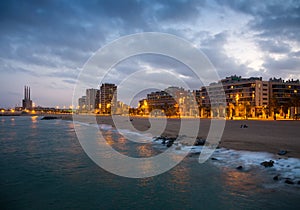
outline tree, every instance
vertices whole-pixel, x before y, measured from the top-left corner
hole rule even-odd
[[[300,107],[300,95],[295,95],[297,94],[293,95],[290,99],[290,103],[291,107]]]
[[[273,114],[278,114],[280,110],[280,106],[277,98],[273,95],[271,99],[270,100],[269,104],[270,114],[273,112]]]
[[[300,95],[296,94],[294,94],[290,99],[290,103],[289,101],[290,107],[294,107],[295,111],[296,111],[297,108],[298,107],[300,107]],[[296,112],[297,113],[295,114],[300,114],[298,113]]]

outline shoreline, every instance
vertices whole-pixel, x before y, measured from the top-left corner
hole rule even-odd
[[[294,120],[255,120],[249,119],[247,120],[226,120],[223,134],[218,146],[222,148],[257,152],[267,152],[276,155],[279,151],[283,150],[287,151],[287,154],[277,157],[287,158],[289,157],[300,158],[300,121]],[[155,133],[155,128],[150,129],[151,125],[149,119],[155,124],[159,124],[163,118],[151,118],[135,116],[114,116],[119,120],[118,127],[119,128],[125,129],[142,133],[150,133],[154,136],[164,136],[168,138],[172,138],[177,137],[181,120],[189,121],[190,123],[199,119],[191,118],[167,118],[167,123],[166,127],[162,133]],[[198,134],[198,138],[206,139],[210,126],[211,119],[201,118],[200,121],[200,128]],[[111,116],[102,116],[96,115],[96,118],[98,124],[106,124],[115,127],[115,124]],[[59,119],[73,121],[73,115],[69,114],[47,114],[37,116],[55,116]],[[77,121],[92,123],[89,117],[93,117],[94,115],[74,115]],[[247,125],[247,128],[241,128],[241,125]],[[180,141],[181,144],[190,145],[185,142]],[[24,116],[34,116],[32,115],[21,115]],[[160,130],[161,126],[157,128]],[[132,119],[130,123],[128,121]],[[127,126],[132,125],[133,127]]]
[[[226,120],[224,130],[219,147],[236,150],[241,150],[259,152],[268,152],[276,155],[279,151],[283,150],[287,151],[287,154],[278,157],[286,158],[291,157],[300,158],[300,121],[290,120],[281,120],[277,121],[269,120]],[[162,133],[155,133],[155,125],[153,129],[147,117],[124,116],[115,116],[118,124],[118,128],[126,129],[143,133],[150,133],[155,136],[164,136],[168,138],[172,138],[177,137],[180,126],[181,120],[184,120],[190,123],[198,119],[188,119],[168,118],[167,121],[166,127]],[[200,128],[198,132],[198,138],[206,139],[210,126],[211,119],[200,119]],[[96,116],[97,124],[106,124],[115,127],[115,124],[111,116]],[[89,117],[82,115],[76,115],[75,118],[79,121],[88,123],[92,123]],[[150,121],[159,126],[162,122],[162,118],[150,118]],[[72,115],[65,115],[61,117],[64,120],[71,120],[73,119]],[[241,125],[247,125],[247,128],[241,128]],[[162,127],[157,127],[158,131]]]

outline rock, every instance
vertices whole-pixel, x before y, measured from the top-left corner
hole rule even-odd
[[[173,142],[178,138],[174,137],[170,137],[169,139],[168,137],[169,141],[173,141]]]
[[[194,146],[203,146],[205,144],[205,140],[203,139],[197,138],[194,144]]]
[[[154,137],[154,141],[156,141],[161,140],[162,142],[162,144],[166,144],[167,138],[163,136],[157,136],[159,137]]]
[[[211,160],[219,160],[216,158],[212,157]]]
[[[248,128],[248,126],[246,124],[242,127],[244,128]]]
[[[58,117],[54,116],[45,116],[40,120],[51,120],[58,119]]]
[[[274,161],[272,160],[268,161],[265,161],[261,163],[262,166],[267,167],[273,167],[274,163]]]
[[[154,137],[154,140],[152,141],[157,141],[161,139],[160,137]]]
[[[168,144],[165,146],[170,147],[173,145],[174,141],[172,140],[168,140],[167,143]]]
[[[235,168],[238,170],[242,170],[243,168],[243,166],[239,166]]]
[[[287,151],[285,150],[281,150],[276,154],[280,155],[284,155],[287,154]]]
[[[277,175],[273,177],[273,180],[278,181],[279,179],[279,175]]]
[[[300,185],[300,181],[298,181],[297,184]]]
[[[294,183],[291,179],[287,178],[285,181],[286,184],[294,184]]]

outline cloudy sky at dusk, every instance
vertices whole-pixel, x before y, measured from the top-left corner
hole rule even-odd
[[[165,1],[145,1],[141,0],[131,1],[100,1],[95,0],[83,1],[61,1],[57,0],[47,1],[12,1],[0,1],[0,69],[1,73],[0,94],[0,107],[12,107],[16,105],[21,105],[24,85],[29,85],[32,90],[33,101],[38,105],[46,106],[71,105],[73,91],[78,75],[89,57],[100,48],[121,36],[144,32],[162,32],[176,35],[190,42],[205,53],[215,67],[221,78],[235,74],[246,77],[253,76],[262,76],[266,81],[271,77],[294,78],[300,80],[300,1],[232,1],[228,0],[202,1],[173,0]],[[134,69],[150,68],[156,70],[167,68],[179,69],[178,75],[188,78],[183,67],[174,62],[168,65],[168,59],[163,59],[156,56],[145,57],[141,56],[125,62],[118,68],[119,74],[111,78],[111,82],[118,81]],[[194,88],[199,87],[194,83]]]

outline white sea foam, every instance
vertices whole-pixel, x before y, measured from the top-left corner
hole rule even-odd
[[[279,175],[280,182],[283,183],[286,179],[290,179],[296,183],[296,182],[300,181],[300,159],[296,158],[288,158],[284,156],[280,156],[266,152],[241,151],[222,148],[220,148],[215,150],[215,151],[211,157],[212,158],[211,163],[217,166],[230,168],[235,170],[238,166],[242,166],[244,172],[250,171],[253,169],[257,169],[265,172],[270,175],[272,180],[273,176]],[[184,146],[179,143],[175,142],[172,148],[176,153],[180,153],[184,152],[188,150],[192,154],[197,154],[202,151],[203,146]],[[266,168],[260,164],[265,161],[269,161],[271,160],[275,161],[273,167]],[[162,143],[162,140],[156,140],[155,145]],[[167,146],[163,145],[162,144],[162,148]],[[294,186],[299,186],[298,184]]]
[[[116,129],[112,126],[107,124],[102,124],[88,123],[84,122],[74,121],[74,123],[81,125],[95,127],[100,129],[101,130],[107,131],[110,130],[114,132],[118,132],[120,134],[125,136],[129,141],[132,140],[136,142],[145,143],[153,142],[152,141],[153,137],[152,135],[147,133],[143,133],[143,134],[125,129]]]
[[[131,140],[135,142],[142,143],[148,143],[152,142],[153,136],[151,134],[147,133],[143,133],[143,134],[136,132],[125,129],[118,129],[118,131],[120,134],[125,136],[129,141]]]
[[[114,128],[110,125],[106,124],[99,124],[98,127],[102,130],[111,130]]]
[[[84,122],[77,121],[73,121],[73,123],[81,125],[88,126],[98,127],[98,125],[96,124]]]

